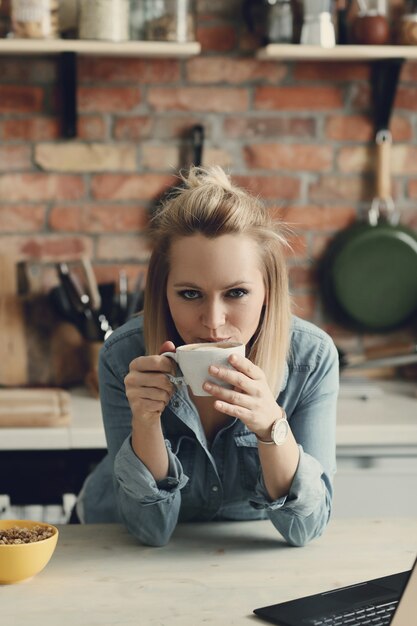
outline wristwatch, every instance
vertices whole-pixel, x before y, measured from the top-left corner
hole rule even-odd
[[[263,444],[280,446],[284,444],[287,438],[289,430],[289,427],[285,410],[281,408],[282,412],[282,416],[273,422],[271,430],[271,440],[262,440],[256,435],[259,442]]]

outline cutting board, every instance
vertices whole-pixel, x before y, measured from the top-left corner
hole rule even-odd
[[[13,389],[0,389],[0,427],[54,427],[65,426],[69,424],[71,420],[70,401],[70,394],[64,390],[58,389],[32,389],[28,388],[22,389],[17,388]]]

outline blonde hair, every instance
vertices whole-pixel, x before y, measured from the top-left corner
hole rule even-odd
[[[289,346],[290,322],[290,302],[287,271],[284,251],[288,244],[277,224],[273,222],[267,210],[259,200],[244,190],[232,184],[228,176],[219,166],[206,168],[192,167],[187,176],[182,177],[183,185],[177,189],[175,195],[168,199],[152,220],[151,233],[153,240],[153,252],[151,256],[145,293],[144,322],[145,345],[148,354],[157,354],[162,343],[167,340],[172,340],[176,346],[182,343],[171,317],[166,295],[167,278],[169,271],[171,242],[179,238],[200,234],[212,238],[227,234],[247,235],[258,243],[266,292],[266,302],[259,326],[248,347],[247,357],[264,371],[271,389],[278,395],[282,383]]]

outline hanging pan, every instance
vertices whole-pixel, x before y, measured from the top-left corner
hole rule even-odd
[[[417,233],[399,222],[399,216],[391,196],[390,165],[392,137],[386,122],[386,128],[380,128],[376,134],[376,195],[369,209],[367,221],[357,223],[339,233],[327,249],[321,261],[319,269],[320,285],[325,306],[334,319],[343,325],[359,330],[381,333],[401,327],[417,317]]]

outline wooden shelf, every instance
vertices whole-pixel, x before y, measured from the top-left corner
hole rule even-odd
[[[185,43],[150,41],[134,41],[118,42],[85,40],[51,39],[36,40],[32,39],[11,39],[0,39],[0,55],[6,55],[10,54],[17,55],[53,55],[68,52],[84,55],[103,56],[114,56],[160,58],[180,58],[192,56],[199,54],[201,50],[200,42],[189,42]]]
[[[263,48],[259,49],[256,55],[258,59],[265,60],[299,60],[306,61],[321,60],[329,62],[334,61],[368,61],[390,59],[402,59],[417,60],[417,46],[387,45],[382,46],[362,45],[338,45],[332,48],[323,48],[319,46],[315,46],[299,44],[269,44]]]

